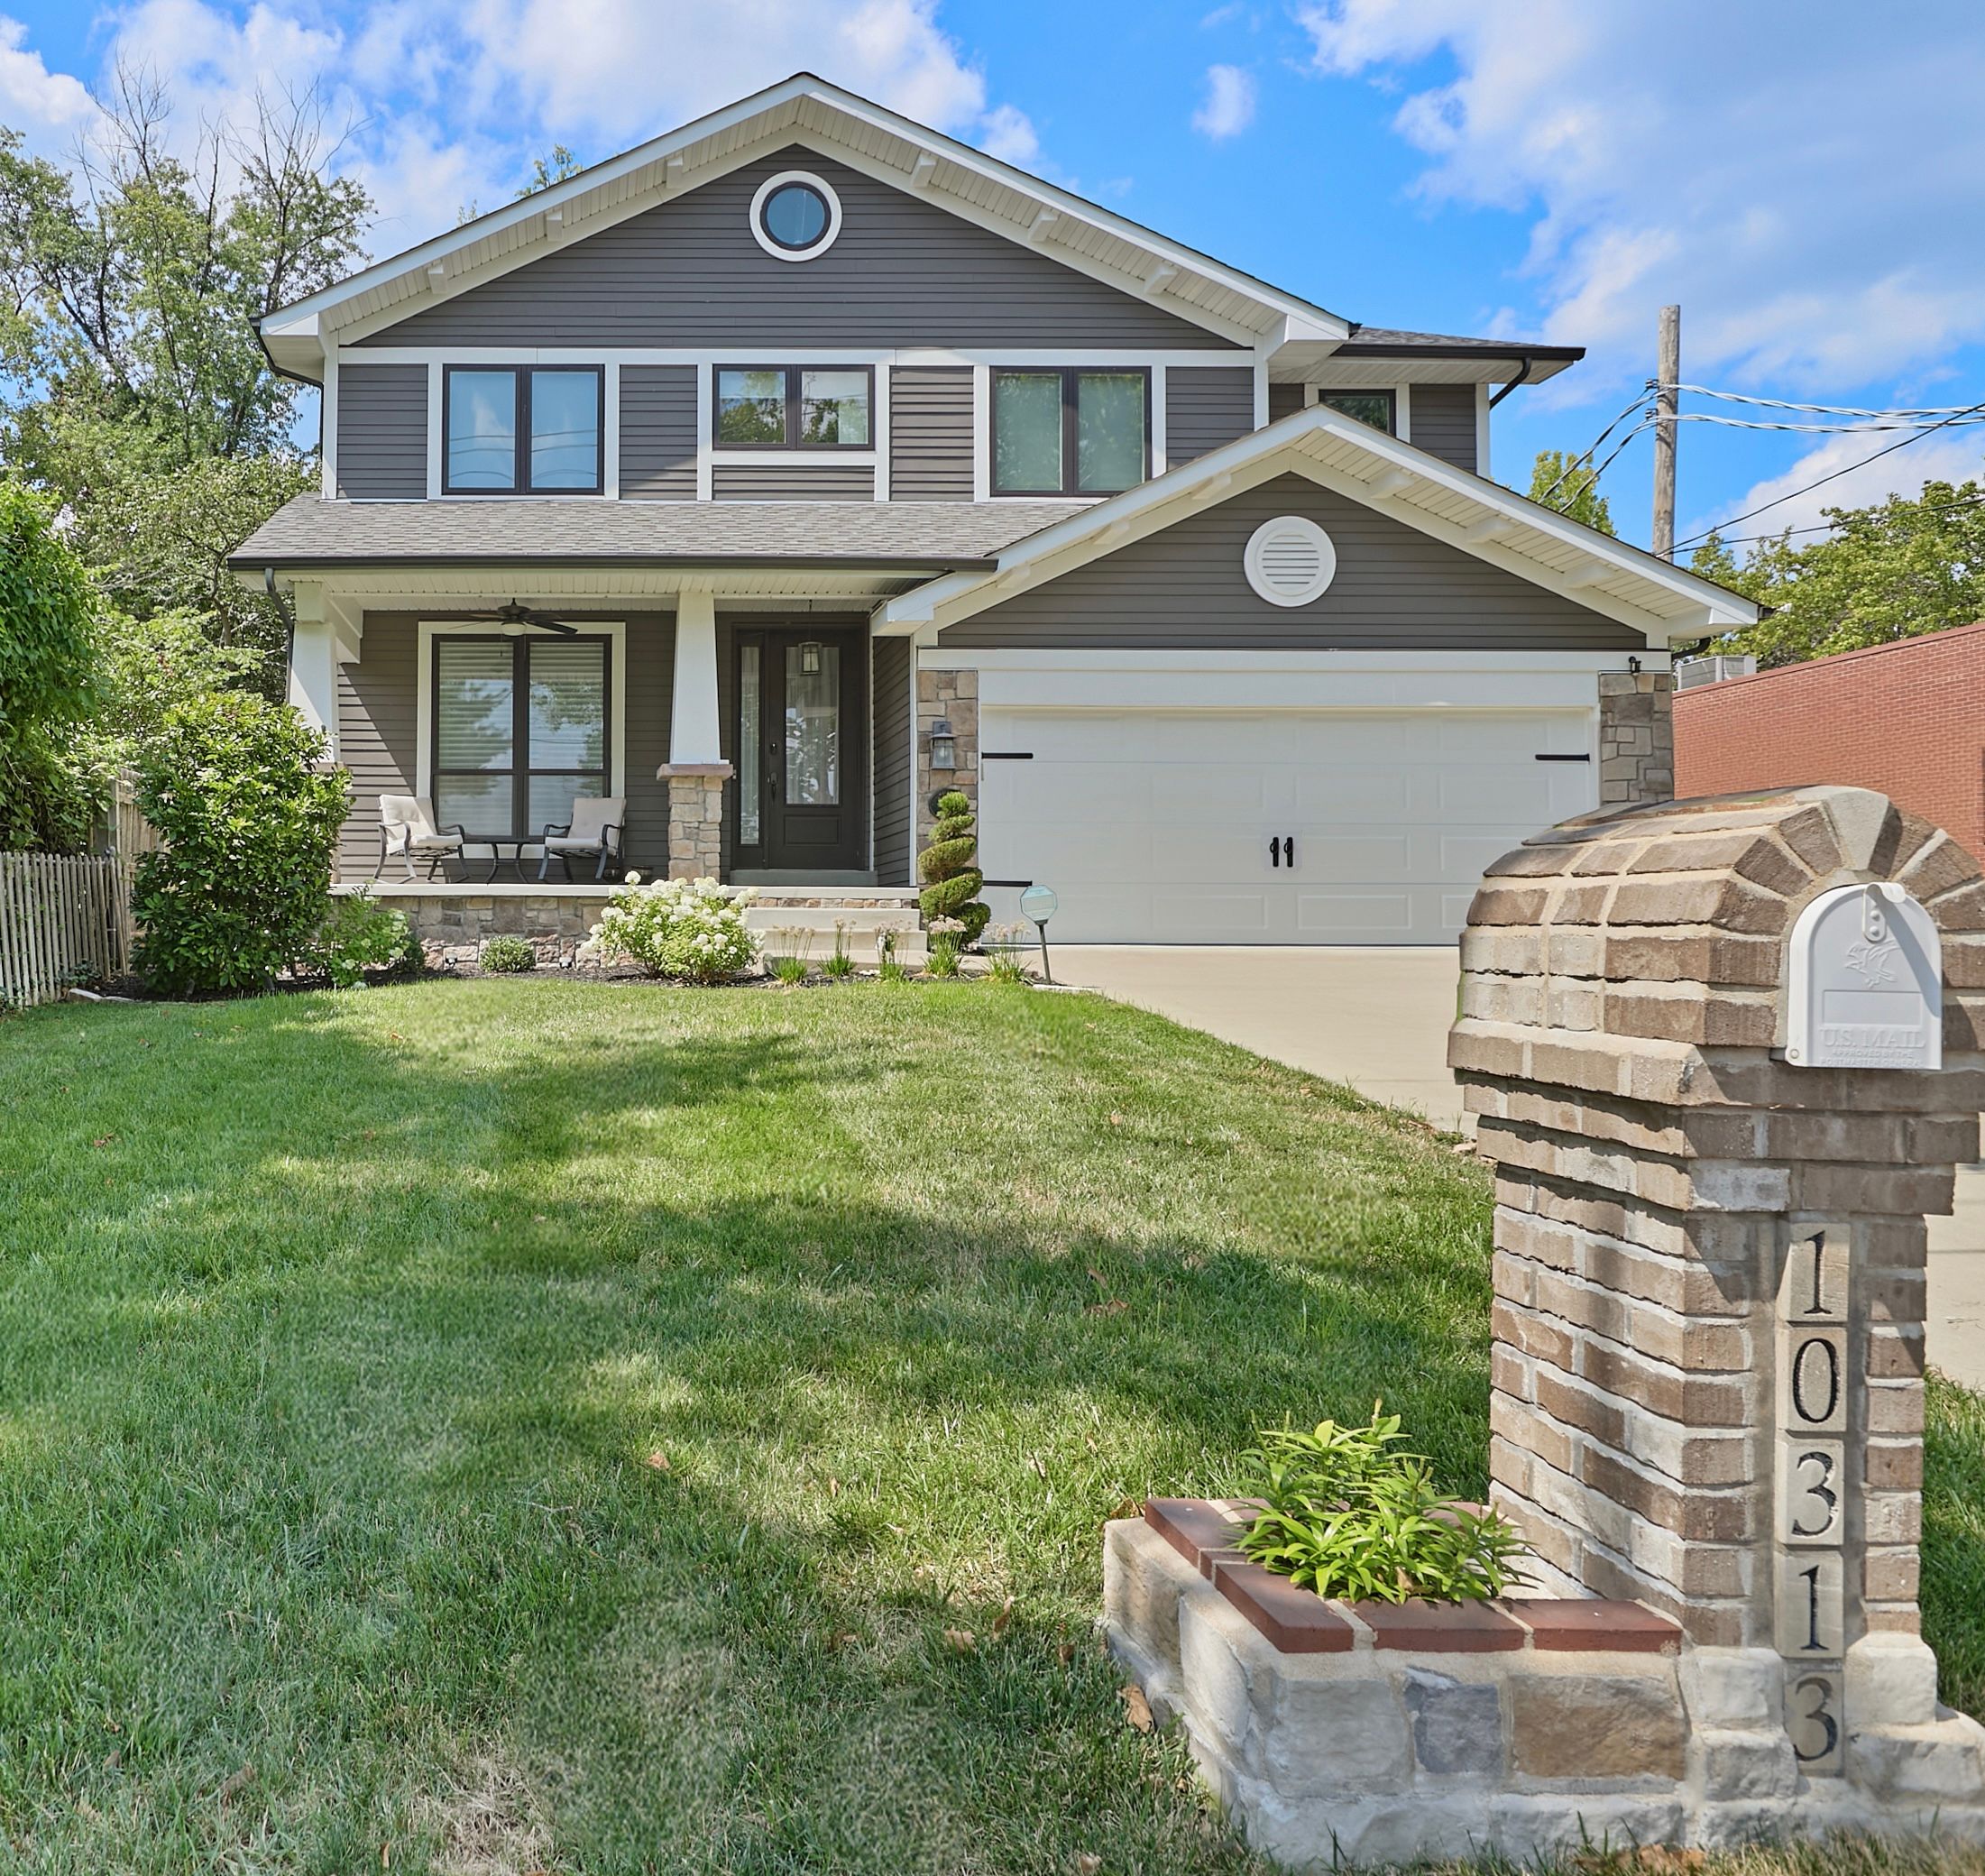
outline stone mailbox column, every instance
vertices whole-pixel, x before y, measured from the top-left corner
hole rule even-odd
[[[1985,1792],[1980,1728],[1936,1706],[1934,1659],[1917,1638],[1926,1213],[1950,1209],[1953,1163],[1976,1158],[1985,1087],[1985,887],[1971,859],[1945,835],[1866,790],[1816,787],[1604,814],[1549,830],[1491,867],[1463,938],[1463,1004],[1449,1053],[1495,1174],[1492,1495],[1525,1528],[1558,1591],[1643,1600],[1684,1624],[1694,1773],[1707,1800],[1785,1801],[1831,1779],[1845,1823],[1859,1807],[1977,1801]],[[1935,920],[1944,980],[1941,1070],[1796,1065],[1786,1059],[1788,957],[1799,913],[1830,888],[1895,881]],[[1899,992],[1901,961],[1874,943],[1845,953],[1855,977],[1829,1008],[1861,1020]]]

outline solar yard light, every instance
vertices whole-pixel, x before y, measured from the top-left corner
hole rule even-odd
[[[1058,906],[1058,897],[1052,888],[1043,884],[1034,884],[1025,888],[1019,899],[1020,913],[1036,926],[1040,941],[1043,963],[1043,981],[1052,984],[1046,935],[1046,925]]]

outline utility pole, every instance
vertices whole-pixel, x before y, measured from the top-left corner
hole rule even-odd
[[[1652,533],[1652,551],[1663,559],[1674,560],[1677,387],[1680,375],[1680,306],[1670,305],[1661,308],[1659,325]]]

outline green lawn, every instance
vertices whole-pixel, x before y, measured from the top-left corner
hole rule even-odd
[[[536,981],[458,982],[209,1006],[61,1007],[0,1025],[0,1866],[32,1871],[1061,1871],[1252,1869],[1201,1805],[1179,1746],[1127,1730],[1097,1642],[1100,1523],[1126,1495],[1228,1486],[1236,1452],[1263,1421],[1362,1412],[1383,1393],[1459,1492],[1485,1483],[1486,1175],[1413,1124],[1195,1035],[1095,999],[969,985],[705,992]],[[1934,1395],[1925,1600],[1956,1697],[1985,1689],[1985,1412],[1946,1389]]]

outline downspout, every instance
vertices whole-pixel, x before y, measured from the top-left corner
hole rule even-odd
[[[1490,397],[1488,408],[1493,410],[1500,402],[1528,380],[1532,370],[1533,361],[1530,356],[1525,356],[1521,361],[1520,369],[1514,377]]]
[[[296,624],[293,607],[285,602],[278,590],[273,566],[264,566],[264,593],[279,610],[286,627],[285,654],[283,668],[284,702],[288,699],[290,684],[292,680]]]

